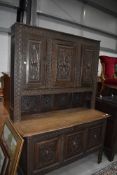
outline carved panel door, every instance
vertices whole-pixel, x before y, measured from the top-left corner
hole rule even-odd
[[[71,133],[70,133],[65,136],[64,155],[65,160],[69,159],[78,155],[82,155],[84,151],[84,129],[82,132],[82,130],[77,132]]]
[[[46,39],[43,37],[39,35],[33,34],[27,33],[29,34],[24,33],[25,36],[23,37],[25,38],[23,44],[24,42],[23,51],[23,64],[23,87],[27,89],[27,88],[32,89],[44,88],[45,86],[46,67]]]
[[[38,142],[35,144],[34,155],[35,155],[34,158],[34,166],[36,170],[41,169],[45,168],[44,167],[48,168],[47,167],[51,166],[51,167],[55,165],[59,164],[61,154],[60,156],[59,152],[60,142],[59,137],[54,137],[56,138],[52,138],[45,141]]]
[[[89,87],[93,85],[94,81],[94,77],[96,77],[97,68],[98,54],[99,56],[98,51],[99,50],[97,50],[90,45],[85,45],[83,46],[82,47],[82,63],[81,78],[81,82],[82,86],[86,86]]]
[[[68,87],[70,88],[75,86],[76,81],[76,65],[78,61],[78,57],[79,51],[78,45],[73,41],[74,42],[67,40],[69,41],[63,40],[53,40],[52,47],[52,81],[53,87],[57,87],[62,88]]]

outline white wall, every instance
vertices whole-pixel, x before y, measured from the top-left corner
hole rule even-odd
[[[11,38],[9,34],[0,30],[0,76],[2,76],[2,72],[9,72],[10,70],[10,40]],[[0,6],[0,28],[6,29],[4,30],[10,29],[11,25],[13,25],[14,24],[16,20],[16,16],[17,12],[15,8],[10,8],[2,6]],[[10,4],[8,5],[19,6],[19,0],[0,0],[2,2]]]
[[[99,5],[103,7],[107,7],[105,8],[109,9],[114,12],[117,12],[117,1],[115,0],[89,0],[89,2],[93,2],[94,4],[94,2]]]
[[[109,36],[102,33],[98,33],[98,32],[87,29],[81,28],[76,25],[69,24],[55,19],[48,16],[49,17],[42,15],[45,14],[60,18],[84,25],[96,29],[98,29],[105,32],[117,35],[117,18],[114,17],[95,8],[76,0],[48,0],[38,0],[37,6],[37,10],[41,15],[38,16],[36,21],[37,26],[39,26],[55,30],[82,36],[89,38],[95,39],[101,41],[100,44],[101,48],[111,49],[116,52],[117,52],[117,39]],[[117,53],[105,52],[100,49],[100,55],[105,55],[117,57]],[[101,65],[99,62],[98,71],[98,75],[100,75],[101,71]],[[107,7],[109,6],[109,2],[108,1]]]
[[[60,17],[66,19],[70,20],[71,21],[80,22],[82,17],[82,13],[83,3],[79,2],[76,0],[58,0],[60,1],[56,0],[38,0],[37,3],[37,11],[40,12],[45,12],[43,13],[49,14]]]
[[[101,11],[86,4],[86,5],[76,0],[49,0],[38,0],[37,7],[37,12],[42,13],[56,17],[57,17],[71,21],[77,23],[90,27],[101,30],[105,32],[111,33],[117,35],[117,18],[114,17]],[[40,14],[37,18],[37,26],[39,26],[56,30],[74,34],[75,35],[79,35],[90,38],[98,40],[102,41],[101,42],[101,47],[103,47],[111,49],[115,51],[117,51],[117,39],[109,37],[109,36],[101,34],[102,33],[92,32],[91,30],[79,28],[78,26],[73,25],[63,22],[61,22],[50,17],[46,17]]]
[[[10,70],[10,36],[8,34],[0,33],[0,75],[1,77],[1,72],[9,72]]]
[[[117,18],[114,17],[99,10],[95,8],[88,5],[85,5],[85,9],[84,22],[85,25],[93,27],[97,29],[101,29],[101,30],[115,34],[117,34],[117,29],[116,31],[117,23]]]
[[[4,32],[0,32],[0,76],[2,76],[2,72],[9,72],[10,70],[10,40],[11,38],[9,34]],[[0,27],[6,29],[10,29],[11,25],[13,25],[15,23],[16,19],[16,9],[13,9],[5,7],[0,7]]]
[[[15,6],[19,6],[19,0],[0,0],[2,2],[15,5]]]
[[[91,27],[107,32],[117,35],[117,18],[114,17],[101,11],[94,8],[88,5],[86,5],[77,0],[37,0],[37,7],[36,11],[40,13],[41,13],[68,20],[69,21],[77,23]],[[101,41],[101,47],[104,47],[108,49],[112,49],[113,51],[117,51],[117,39],[102,34],[97,32],[82,28],[77,25],[72,25],[74,24],[64,22],[53,18],[41,15],[37,15],[36,21],[36,25],[39,26],[55,30],[73,34],[76,35],[83,36]],[[11,36],[6,33],[0,32],[0,75],[1,77],[1,72],[9,72],[10,66],[10,37]],[[0,7],[0,27],[4,28],[9,29],[12,24],[15,23],[16,19],[16,9],[13,9],[5,7]],[[18,6],[19,2],[19,0],[5,0],[5,2],[8,2],[14,5]],[[116,57],[117,57],[117,54],[110,53],[108,52],[103,52],[101,49],[100,54],[112,55]]]
[[[12,9],[5,7],[0,7],[0,27],[9,28],[10,28],[13,23],[14,25],[14,23],[16,20],[16,9]]]

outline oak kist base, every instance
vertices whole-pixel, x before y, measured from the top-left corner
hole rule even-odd
[[[25,139],[24,145],[21,157],[20,164],[20,168],[24,175],[37,175],[44,174],[50,171],[65,165],[87,155],[93,152],[98,151],[98,163],[100,163],[102,159],[102,155],[104,139],[106,122],[108,115],[102,112],[90,109],[80,109],[72,109],[59,111],[49,112],[45,114],[40,114],[44,117],[37,117],[37,118],[19,122],[15,123],[15,126]]]

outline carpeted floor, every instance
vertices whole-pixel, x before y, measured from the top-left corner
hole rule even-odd
[[[91,175],[117,175],[117,161],[114,162],[102,169]]]

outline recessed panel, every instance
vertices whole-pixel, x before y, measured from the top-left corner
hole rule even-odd
[[[41,42],[31,41],[30,39],[28,49],[29,49],[29,53],[27,63],[28,63],[27,66],[27,75],[26,79],[27,77],[27,82],[30,83],[36,82],[40,81],[41,77],[40,78],[41,74],[40,72],[41,70],[41,60],[40,56],[41,48]]]
[[[23,34],[23,41],[24,39],[23,46],[23,63],[22,61],[23,67],[23,82],[22,86],[26,89],[35,89],[44,88],[45,86],[46,67],[45,62],[46,56],[46,41],[43,37],[38,34],[35,34],[30,31],[31,33],[26,34],[26,30]]]
[[[34,167],[37,168],[42,168],[50,166],[52,166],[58,162],[59,161],[59,157],[60,155],[58,153],[59,149],[58,151],[59,147],[59,139],[57,138],[52,138],[54,139],[45,140],[47,141],[37,142],[35,145],[35,149],[34,156],[35,154],[35,158],[34,162],[35,160]]]
[[[75,78],[76,64],[76,59],[77,55],[75,43],[74,42],[58,40],[54,40],[53,42],[52,49],[52,65],[53,85],[56,87],[74,87],[75,85]]]

